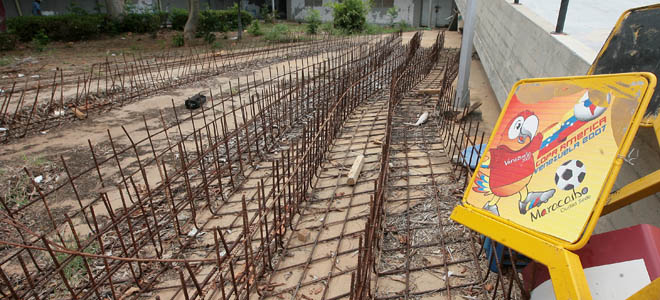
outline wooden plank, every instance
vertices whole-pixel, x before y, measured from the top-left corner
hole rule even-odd
[[[473,112],[483,104],[480,102],[475,102],[469,107],[465,114],[460,114],[456,117],[456,121],[460,121],[462,120]]]
[[[352,166],[348,174],[348,176],[347,183],[350,185],[355,185],[362,169],[364,164],[365,156],[361,154],[359,155],[358,155],[354,161]]]
[[[441,89],[421,89],[416,91],[419,94],[439,94],[441,93]]]

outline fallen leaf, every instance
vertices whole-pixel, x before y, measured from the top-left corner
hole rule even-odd
[[[119,299],[120,300],[122,300],[130,296],[135,293],[140,291],[140,288],[136,287],[132,287],[128,289],[127,289],[124,293]]]
[[[484,287],[486,290],[490,292],[491,291],[494,289],[494,285],[490,283],[487,283]]]
[[[323,287],[321,286],[318,287],[312,290],[313,294],[316,295],[320,293],[323,289]]]

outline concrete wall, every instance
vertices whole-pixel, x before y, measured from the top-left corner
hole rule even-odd
[[[327,3],[336,2],[332,0],[322,0],[323,6],[305,6],[305,0],[289,0],[287,7],[288,8],[287,17],[289,20],[304,21],[307,15],[310,13],[311,9],[315,9],[319,11],[323,22],[329,22],[333,20],[332,15],[332,9],[326,6]],[[394,0],[394,6],[400,9],[398,16],[394,21],[395,22],[403,21],[414,26],[418,26],[420,14],[419,5],[415,5],[421,1],[419,0]],[[367,22],[377,24],[390,24],[390,19],[387,13],[388,8],[373,8],[367,17]]]
[[[513,5],[512,1],[496,0],[478,0],[478,16],[475,35],[473,43],[486,72],[499,103],[503,104],[511,87],[519,80],[525,78],[577,75],[585,74],[592,63],[585,58],[595,56],[594,51],[588,48],[569,36],[549,34],[554,30],[554,25],[536,15],[522,5]],[[467,0],[456,0],[459,11],[465,11],[467,4]]]
[[[512,1],[496,0],[479,0],[475,37],[473,43],[500,105],[504,103],[510,89],[517,80],[525,78],[582,75],[586,73],[595,55],[595,51],[569,36],[551,34],[555,26],[541,18],[522,5],[513,5]],[[636,158],[624,163],[613,190],[648,174],[660,168],[660,151],[655,134],[650,128],[641,128],[631,147],[630,157]],[[614,212],[601,218],[596,228],[596,233],[604,232],[644,223],[660,227],[660,192]],[[464,11],[467,6],[467,0],[455,0],[459,10]]]

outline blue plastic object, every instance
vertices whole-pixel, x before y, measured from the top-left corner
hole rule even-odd
[[[484,152],[487,144],[481,144],[474,147],[470,146],[465,149],[461,151],[461,156],[462,162],[464,166],[468,166],[472,169],[476,169],[478,163],[481,156]]]
[[[492,241],[492,244],[490,238],[486,237],[484,243],[484,248],[487,258],[489,262],[489,268],[491,272],[498,273],[498,268],[497,266],[498,262],[505,266],[511,266],[512,261],[508,250],[506,252],[504,246],[496,242]],[[516,267],[520,269],[524,268],[531,260],[525,256],[512,250],[513,253],[516,253]],[[495,249],[491,251],[493,243],[495,245]],[[493,255],[493,254],[497,255],[497,261]]]

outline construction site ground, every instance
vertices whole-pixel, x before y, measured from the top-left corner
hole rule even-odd
[[[460,198],[463,186],[455,181],[456,170],[437,109],[437,99],[417,91],[421,89],[439,88],[444,70],[439,62],[424,79],[403,95],[392,116],[388,183],[384,186],[386,197],[383,209],[383,230],[375,261],[375,277],[369,284],[375,299],[487,299],[499,286],[484,280],[486,270],[481,247],[474,233],[450,220],[449,215]],[[285,236],[278,241],[283,247],[262,276],[245,276],[243,284],[258,286],[247,297],[270,299],[348,299],[353,287],[352,274],[357,270],[361,241],[370,213],[370,204],[376,192],[374,182],[379,176],[379,165],[388,116],[388,91],[384,88],[357,106],[347,118],[316,171],[305,200],[292,218]],[[0,145],[0,192],[8,199],[28,170],[32,180],[41,175],[40,183],[46,191],[67,179],[67,172],[76,174],[94,166],[89,163],[98,158],[89,154],[90,147],[100,158],[112,155],[116,147],[130,147],[135,141],[149,138],[151,133],[186,116],[183,100],[200,92],[221,90],[228,82],[235,82],[248,74],[256,80],[267,80],[258,76],[276,68],[290,67],[292,61],[280,60],[270,64],[255,65],[251,70],[240,70],[174,87],[115,108],[90,112],[86,119],[64,124],[21,139],[12,140]],[[222,231],[227,241],[240,239],[246,220],[261,219],[264,209],[278,204],[259,200],[262,195],[281,193],[275,172],[294,172],[274,164],[270,158],[284,158],[293,145],[286,142],[307,133],[294,128],[277,144],[278,150],[269,153],[258,148],[253,162],[241,164],[240,181],[222,205],[186,210],[198,224],[184,229],[194,240],[194,247],[185,251],[186,259],[209,259],[222,256],[213,249],[218,243],[215,228]],[[188,299],[195,292],[220,300],[231,290],[203,288],[194,279],[182,288],[178,284],[186,273],[201,280],[214,272],[212,265],[180,265],[175,271],[163,271],[151,292],[141,297]],[[499,106],[476,54],[472,60],[470,86],[471,100],[482,104],[469,118],[482,121],[478,132],[488,137],[499,114]],[[56,215],[78,205],[71,189],[64,189],[55,194],[60,201],[48,208]],[[77,183],[77,192],[82,196],[106,191],[102,180],[81,178]],[[176,134],[186,135],[205,125],[207,116],[194,116],[192,122],[182,122]],[[365,163],[356,184],[348,184],[346,176],[356,158],[364,155]],[[460,33],[445,32],[444,48],[456,53],[460,45]],[[21,217],[29,227],[42,222],[44,211],[27,211]],[[113,168],[97,167],[93,174],[110,180],[124,176]],[[256,272],[247,260],[238,259],[231,272],[236,274]],[[117,164],[135,168],[143,162],[129,154],[118,157]],[[151,182],[166,181],[159,168],[147,169],[143,177]],[[434,44],[438,31],[424,31],[420,45],[427,48]],[[235,119],[225,119],[226,130],[240,129],[245,118],[234,115]],[[246,248],[251,250],[269,239],[263,233],[260,238],[250,239]],[[170,136],[150,141],[157,150],[170,144]],[[121,207],[124,199],[108,194],[107,205]],[[423,112],[429,112],[428,122],[420,126],[412,126]],[[186,180],[186,186],[200,184],[208,179],[197,177]],[[299,59],[298,63],[323,61],[323,54],[316,59]],[[84,234],[90,233],[86,227],[76,223],[75,228]],[[402,40],[406,43],[415,33],[403,33]],[[38,191],[31,189],[26,199],[36,198]],[[183,114],[177,116],[169,110],[173,105]],[[193,152],[198,143],[184,144]],[[180,249],[163,251],[164,258]],[[134,153],[150,152],[149,148],[139,148]],[[99,216],[109,219],[115,216],[99,212]],[[3,265],[4,272],[20,272],[20,267],[10,271]],[[244,99],[227,108],[239,108]],[[61,161],[67,161],[69,171],[62,168]],[[132,295],[126,289],[121,299]],[[220,185],[220,193],[230,193]]]

